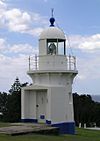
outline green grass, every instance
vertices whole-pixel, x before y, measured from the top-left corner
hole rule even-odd
[[[0,122],[0,127],[6,127],[10,126],[10,123]]]
[[[13,136],[8,135],[0,134],[0,141],[100,141],[100,131],[96,131],[83,129],[78,129],[77,127],[76,131],[76,135],[63,135],[55,136],[39,135],[33,134],[29,135],[25,135]]]

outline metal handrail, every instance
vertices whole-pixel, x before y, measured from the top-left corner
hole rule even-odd
[[[32,70],[39,70],[39,57],[43,57],[42,56],[38,56],[36,55],[34,56],[29,56],[29,71]],[[70,56],[66,56],[66,70],[76,70],[76,57],[74,56],[68,55]]]

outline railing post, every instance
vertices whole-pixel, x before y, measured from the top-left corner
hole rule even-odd
[[[67,68],[68,71],[68,56],[66,56],[66,60],[67,64],[66,62]]]
[[[29,72],[30,70],[30,55],[29,57]]]
[[[71,56],[69,54],[69,70],[71,70]]]
[[[74,70],[76,70],[76,58],[77,57],[73,56],[74,62]]]
[[[37,55],[35,53],[35,68],[37,71]]]

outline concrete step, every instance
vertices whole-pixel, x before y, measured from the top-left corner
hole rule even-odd
[[[0,128],[0,133],[3,133],[9,135],[17,135],[28,134],[33,133],[38,134],[53,135],[58,135],[59,133],[59,128],[56,127],[46,126],[41,125],[41,126],[37,124],[38,125],[32,126],[34,125],[19,125],[15,126],[15,125],[7,127],[4,127]]]

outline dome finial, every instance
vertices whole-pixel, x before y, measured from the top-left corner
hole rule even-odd
[[[51,14],[53,18],[54,9],[53,7],[51,10]]]
[[[50,21],[51,25],[49,26],[54,26],[55,18],[53,17],[54,9],[53,7],[51,10],[51,14],[52,18],[51,16]]]

